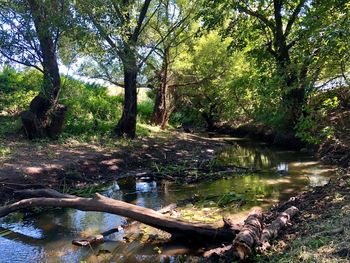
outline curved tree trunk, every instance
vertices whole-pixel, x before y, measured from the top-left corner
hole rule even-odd
[[[158,125],[160,126],[162,124],[164,117],[166,113],[166,99],[164,93],[163,85],[158,89],[157,89],[155,101],[155,103],[152,115],[152,122],[154,125]]]
[[[161,83],[160,87],[157,91],[154,109],[153,112],[153,116],[152,120],[153,124],[158,125],[162,128],[160,129],[165,129],[167,124],[169,112],[168,111],[167,99],[168,93],[169,71],[169,55],[170,57],[169,50],[170,52],[169,47],[168,47],[164,49],[163,54],[163,58],[162,69],[161,73],[159,77]]]

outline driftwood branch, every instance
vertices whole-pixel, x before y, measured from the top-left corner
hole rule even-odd
[[[3,217],[11,213],[25,208],[38,207],[62,207],[73,208],[84,211],[93,211],[110,213],[130,218],[145,224],[162,230],[171,234],[173,238],[182,238],[188,240],[195,240],[208,242],[215,240],[221,241],[224,240],[229,241],[235,238],[236,233],[230,229],[225,227],[219,228],[206,224],[196,223],[192,223],[174,219],[160,213],[154,210],[138,206],[121,201],[109,198],[96,193],[93,198],[85,198],[61,194],[53,190],[44,190],[46,191],[40,190],[32,190],[26,193],[31,196],[44,195],[44,197],[35,197],[21,200],[17,202],[4,206],[0,208],[0,217]]]
[[[248,217],[244,222],[244,224],[231,245],[213,249],[208,251],[204,253],[204,257],[210,258],[215,260],[216,257],[221,258],[225,258],[229,260],[235,259],[244,260],[250,256],[253,248],[258,244],[262,230],[262,226],[263,216],[261,208],[253,208],[250,213]]]

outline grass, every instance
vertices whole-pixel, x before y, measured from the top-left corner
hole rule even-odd
[[[11,152],[11,149],[9,147],[3,146],[0,144],[0,158],[5,158],[9,156],[10,156]]]
[[[21,123],[20,122],[19,117],[15,116],[9,116],[11,115],[6,116],[4,115],[0,115],[0,138],[3,137],[4,137],[10,134],[14,134],[18,132],[19,131],[21,127]]]

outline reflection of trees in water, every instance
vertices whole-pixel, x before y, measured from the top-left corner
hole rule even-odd
[[[268,197],[272,197],[278,199],[280,195],[280,186],[278,185],[270,185],[265,182],[267,181],[262,180],[259,176],[255,175],[247,175],[249,176],[245,176],[241,177],[242,183],[241,181],[242,187],[239,188],[242,189],[246,189],[245,192],[246,198],[250,201],[255,201],[258,199],[260,199]]]
[[[255,168],[260,169],[265,169],[269,168],[277,162],[277,156],[274,152],[267,148],[246,145],[242,146],[236,143],[234,146],[227,148],[219,154],[219,161],[226,165],[235,165],[239,166]]]
[[[122,200],[126,202],[135,204],[141,206],[156,209],[160,208],[163,203],[162,196],[159,196],[157,185],[158,184],[154,181],[142,180],[138,180],[134,177],[129,177],[131,178],[126,178],[118,181],[119,188],[122,194]],[[159,188],[162,189],[164,188]]]

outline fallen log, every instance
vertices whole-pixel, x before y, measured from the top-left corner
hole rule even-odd
[[[0,217],[3,217],[11,213],[25,208],[38,207],[58,207],[73,208],[85,211],[90,211],[105,212],[122,216],[127,217],[145,224],[162,230],[171,234],[173,238],[206,242],[215,241],[229,241],[234,239],[237,234],[233,230],[225,227],[217,228],[207,224],[187,222],[168,217],[154,210],[138,206],[121,201],[109,198],[96,193],[93,198],[85,198],[68,195],[63,195],[61,198],[59,193],[53,190],[44,191],[45,197],[35,197],[21,200],[17,202],[4,206],[0,208]],[[33,190],[28,194],[32,196],[37,194],[36,190]]]
[[[292,206],[280,214],[279,215],[269,226],[262,231],[261,238],[260,237],[261,244],[258,249],[261,251],[264,251],[271,247],[270,242],[271,241],[276,238],[281,230],[286,227],[292,217],[293,218],[299,211],[299,209],[294,206]]]
[[[127,229],[130,225],[129,223],[129,225],[121,226],[117,227],[101,233],[97,235],[90,236],[86,238],[78,240],[74,240],[73,239],[72,244],[79,246],[90,246],[94,245],[98,243],[102,243],[104,242],[106,237],[114,233]],[[157,211],[158,212],[162,214],[165,214],[176,208],[176,204],[171,204]],[[132,226],[136,226],[135,225],[134,223],[138,223],[140,222],[133,222]]]
[[[244,260],[250,256],[254,247],[258,244],[262,230],[262,226],[263,216],[261,208],[253,208],[249,214],[248,218],[244,222],[244,224],[231,245],[228,245],[223,247],[212,249],[204,253],[204,257],[210,258],[215,261],[223,259],[225,261],[227,260],[231,262],[234,259]]]
[[[254,208],[250,213],[248,217],[245,221],[243,227],[234,240],[232,247],[236,256],[241,260],[245,260],[251,255],[254,248],[259,242],[262,231],[263,221],[263,216],[261,208]]]
[[[214,262],[218,261],[231,262],[234,260],[239,260],[244,261],[251,255],[254,249],[255,249],[261,252],[269,248],[270,246],[269,242],[277,237],[281,230],[287,226],[291,219],[299,212],[298,208],[292,206],[283,212],[266,228],[262,230],[262,225],[263,215],[261,210],[253,210],[245,221],[242,228],[231,245],[226,246],[213,249],[205,252],[204,256],[211,259]]]

